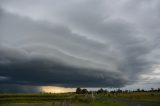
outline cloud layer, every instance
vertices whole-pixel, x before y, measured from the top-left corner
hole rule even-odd
[[[157,86],[157,84],[160,80],[159,78],[153,79],[144,76],[148,75],[153,76],[152,75],[159,65],[159,40],[160,42],[159,29],[160,25],[159,16],[159,8],[160,2],[157,0],[148,1],[144,0],[118,0],[120,1],[113,0],[112,2],[108,0],[80,0],[82,1],[74,0],[64,1],[62,0],[58,1],[54,0],[37,0],[33,1],[31,0],[14,0],[10,1],[2,0],[0,4],[0,82],[1,85],[9,86],[13,85],[17,86],[51,86],[76,87],[125,87],[125,86],[148,81],[151,83],[153,82],[153,86]]]

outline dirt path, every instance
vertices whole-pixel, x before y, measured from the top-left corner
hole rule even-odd
[[[156,103],[147,102],[139,101],[131,100],[118,98],[117,99],[113,99],[113,101],[126,103],[129,104],[133,104],[143,106],[160,106],[160,104]]]

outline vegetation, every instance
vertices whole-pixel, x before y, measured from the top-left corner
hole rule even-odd
[[[138,104],[142,102],[138,102],[136,101],[142,101],[146,103],[154,103],[159,104],[154,106],[159,106],[160,104],[160,93],[159,89],[152,89],[147,91],[138,89],[135,91],[131,91],[125,90],[125,91],[118,89],[113,91],[109,91],[101,89],[98,90],[93,92],[94,94],[86,89],[77,88],[76,93],[71,93],[55,94],[47,93],[49,94],[44,93],[36,94],[0,94],[0,105],[1,106],[1,104],[7,104],[2,106],[31,106],[31,102],[33,104],[42,104],[36,106],[56,106],[52,104],[54,103],[59,105],[55,105],[58,106],[64,103],[68,103],[68,105],[66,106],[146,106],[142,104]],[[135,104],[130,104],[130,101],[135,101],[137,102]],[[24,105],[19,105],[22,104]],[[125,99],[125,103],[124,101]]]
[[[123,90],[119,89],[110,91],[104,90],[102,88],[96,91],[94,91],[94,93],[99,94],[104,94],[108,93],[112,94],[125,93],[129,93],[140,92],[144,92],[149,93],[147,92],[151,93],[160,92],[160,88],[156,89],[152,88],[149,90],[139,89],[131,91],[133,90]],[[77,88],[76,91],[77,94],[89,94],[92,92],[90,91],[89,91],[86,89]]]

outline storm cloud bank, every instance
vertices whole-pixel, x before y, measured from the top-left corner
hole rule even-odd
[[[160,80],[160,71],[154,71],[159,69],[160,60],[159,57],[160,51],[159,47],[160,43],[160,24],[159,17],[160,19],[159,9],[160,1],[156,0],[149,1],[143,0],[113,0],[112,2],[108,0],[73,0],[66,1],[60,0],[61,1],[51,0],[11,0],[13,1],[2,0],[0,3],[0,76],[0,85],[7,89],[7,86],[13,86],[21,88],[24,86],[33,86],[34,90],[30,92],[39,91],[38,86],[52,86],[75,87],[123,87],[137,83],[143,83],[145,87],[147,83],[152,83],[156,87]],[[8,92],[1,88],[0,91]],[[28,92],[30,91],[23,90],[23,92]]]

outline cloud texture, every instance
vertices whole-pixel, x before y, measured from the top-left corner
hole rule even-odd
[[[133,85],[137,83],[142,83],[146,86],[144,82],[151,83],[157,87],[157,83],[159,83],[160,79],[159,77],[153,78],[155,70],[157,70],[160,63],[160,48],[159,50],[160,32],[159,9],[160,1],[156,0],[149,1],[145,0],[112,0],[114,1],[106,0],[70,0],[66,1],[62,0],[56,1],[58,0],[15,0],[9,1],[5,0],[1,0],[0,3],[0,81],[1,86],[13,86],[11,85],[20,86],[52,86],[75,87],[124,87],[129,85]],[[159,70],[157,75],[160,75]]]

